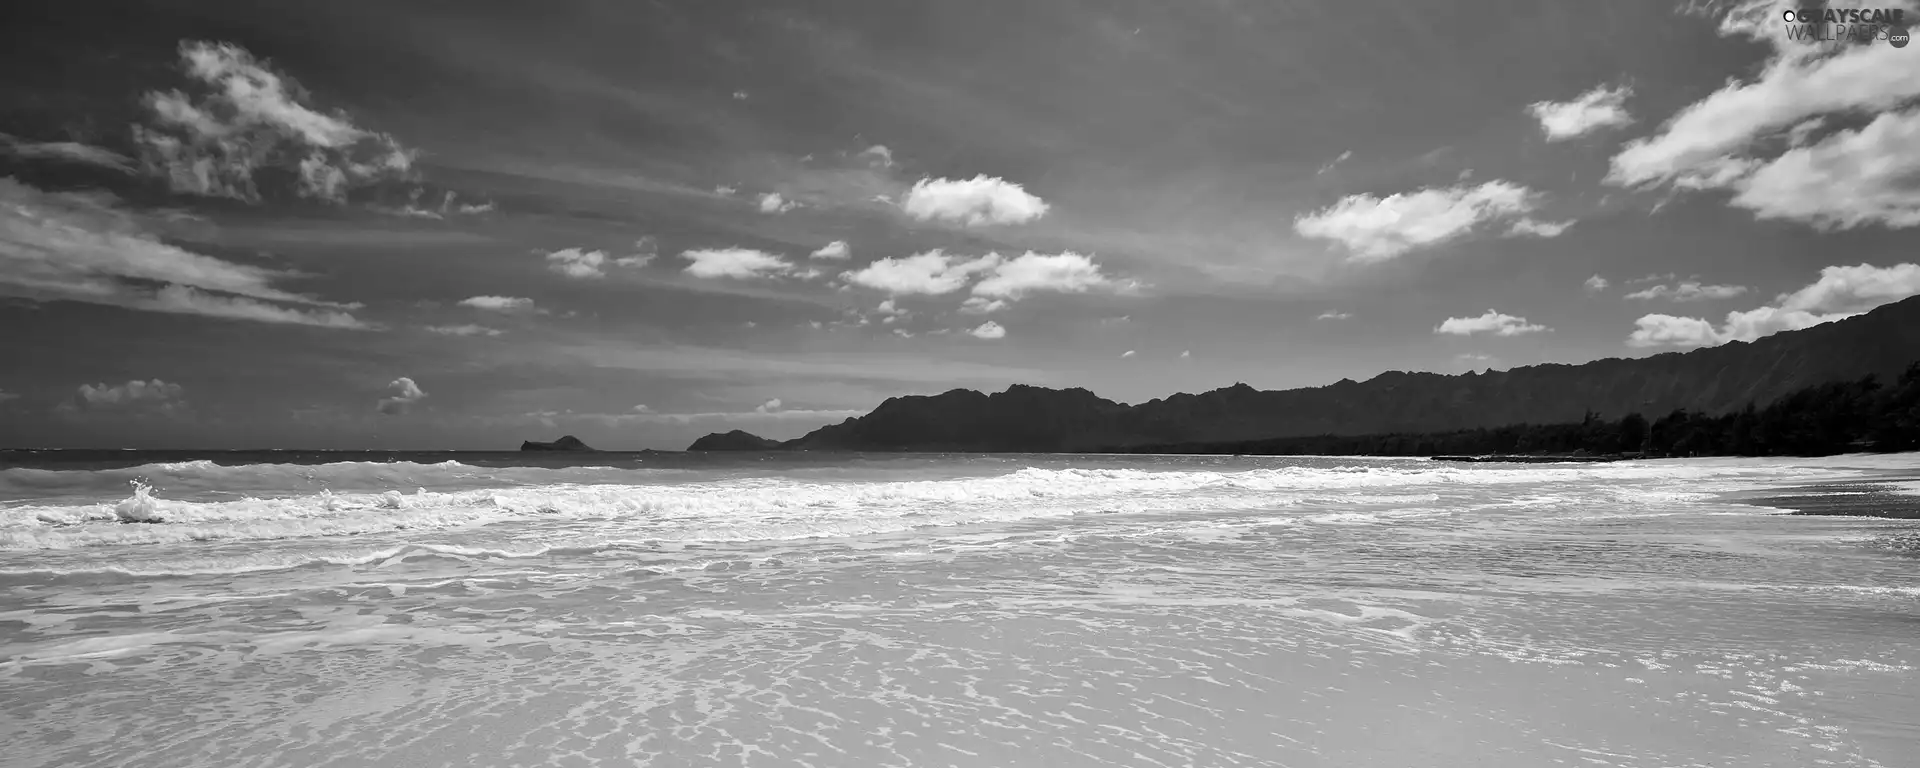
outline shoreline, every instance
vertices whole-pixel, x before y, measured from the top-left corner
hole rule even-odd
[[[1920,520],[1920,493],[1904,492],[1900,484],[1920,482],[1920,476],[1902,472],[1875,477],[1775,489],[1759,489],[1733,494],[1733,500],[1746,504],[1786,510],[1790,515],[1861,517],[1892,519]]]

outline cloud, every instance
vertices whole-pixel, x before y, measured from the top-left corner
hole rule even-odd
[[[1524,217],[1515,221],[1507,231],[1507,236],[1531,236],[1545,238],[1553,238],[1559,236],[1576,222],[1570,220],[1557,222],[1541,221],[1528,217]]]
[[[0,178],[0,293],[40,301],[64,300],[150,311],[357,330],[374,328],[349,313],[360,305],[330,302],[273,287],[273,282],[296,275],[198,254],[162,241],[144,218],[119,208],[117,199],[106,193],[48,193],[10,179]]]
[[[242,47],[226,43],[183,41],[178,48],[184,70],[199,93],[194,96],[180,90],[146,93],[147,123],[132,127],[145,170],[166,180],[174,192],[258,202],[263,196],[255,176],[262,169],[275,168],[295,175],[295,195],[339,203],[353,187],[411,177],[415,155],[390,136],[356,127],[344,112],[324,112],[307,105],[308,95],[295,81],[256,59]]]
[[[1008,306],[1008,302],[998,299],[988,299],[983,297],[976,296],[966,299],[957,310],[962,314],[979,315],[989,314],[1003,309]]]
[[[1135,350],[1128,350],[1120,355],[1121,358],[1124,359],[1135,357],[1137,353]]]
[[[850,257],[850,248],[848,242],[841,240],[835,240],[809,254],[811,259],[846,259]]]
[[[732,93],[732,98],[736,100],[745,100],[749,98],[749,92],[742,90],[737,90]]]
[[[1344,151],[1319,169],[1315,175],[1323,175],[1333,170],[1336,166],[1352,157],[1353,153],[1351,150]]]
[[[1553,330],[1543,325],[1530,323],[1526,318],[1507,315],[1490,309],[1480,317],[1449,318],[1434,328],[1434,333],[1467,336],[1484,333],[1506,337]]]
[[[621,257],[615,260],[615,264],[622,267],[635,268],[645,267],[658,257],[658,248],[657,239],[651,236],[643,236],[634,242],[634,252],[630,255]]]
[[[1748,287],[1736,285],[1704,285],[1696,281],[1688,280],[1671,285],[1659,284],[1625,295],[1626,299],[1647,300],[1663,298],[1678,302],[1726,299],[1747,293]]]
[[[1757,218],[1801,221],[1821,229],[1842,230],[1877,223],[1896,228],[1920,226],[1920,186],[1913,181],[1920,176],[1920,108],[1881,114],[1861,129],[1840,131],[1815,144],[1790,149],[1737,182],[1731,204],[1753,211]]]
[[[995,321],[989,320],[967,332],[976,338],[991,340],[1004,338],[1007,333],[1006,329]]]
[[[756,413],[764,414],[776,412],[781,410],[782,403],[780,399],[776,398],[767,401],[754,409]]]
[[[888,298],[880,303],[876,308],[877,312],[888,315],[902,315],[907,313],[898,308],[893,298]]]
[[[567,248],[548,253],[544,258],[551,271],[577,279],[596,279],[606,277],[603,268],[607,261],[606,254],[602,251],[584,251],[578,248]]]
[[[1597,274],[1595,274],[1584,281],[1583,285],[1586,291],[1593,293],[1597,293],[1608,288],[1611,284],[1607,279]]]
[[[1537,120],[1548,141],[1560,141],[1574,138],[1606,128],[1621,127],[1631,124],[1633,119],[1623,105],[1625,100],[1632,95],[1631,89],[1624,85],[1610,88],[1603,83],[1567,102],[1540,101],[1529,105],[1526,111]]]
[[[0,133],[0,152],[24,159],[61,161],[95,166],[130,174],[137,172],[132,158],[101,147],[75,142],[30,142],[8,134]]]
[[[797,203],[785,199],[780,193],[765,193],[759,197],[759,210],[764,213],[773,214],[783,213],[796,207]]]
[[[1723,342],[1711,322],[1699,318],[1681,317],[1663,314],[1648,314],[1636,320],[1636,329],[1625,343],[1632,347],[1646,347],[1669,346],[1686,348],[1712,346]]]
[[[1191,352],[1188,350],[1183,350],[1179,356],[1182,359],[1189,359],[1191,356]]]
[[[13,400],[19,399],[21,395],[3,390],[0,390],[0,403],[4,403]]]
[[[1703,319],[1656,314],[1646,315],[1636,321],[1637,329],[1626,341],[1632,347],[1677,346],[1681,347],[1712,346],[1733,341],[1752,341],[1781,331],[1798,330],[1855,316],[1880,306],[1920,294],[1920,263],[1901,263],[1886,268],[1866,265],[1824,267],[1817,281],[1793,292],[1777,295],[1772,303],[1752,310],[1729,312],[1720,328]]]
[[[119,385],[95,384],[83,384],[79,386],[73,399],[61,405],[61,410],[132,412],[156,413],[176,415],[187,409],[183,386],[156,378],[147,381],[131,380]]]
[[[382,414],[395,415],[405,413],[414,404],[427,397],[427,393],[421,390],[411,378],[401,376],[387,386],[396,394],[380,399],[376,405],[376,411]]]
[[[1322,313],[1315,317],[1316,320],[1342,320],[1351,318],[1353,314],[1345,312],[1329,310]]]
[[[1294,230],[1304,237],[1331,240],[1346,246],[1353,261],[1374,262],[1395,258],[1415,249],[1438,245],[1468,234],[1481,224],[1527,214],[1536,208],[1539,194],[1523,186],[1495,180],[1480,185],[1422,189],[1411,193],[1398,193],[1381,198],[1365,194],[1350,195],[1324,209],[1296,217]]]
[[[704,249],[683,251],[681,257],[691,262],[684,270],[688,274],[702,278],[719,278],[750,279],[788,273],[793,269],[793,265],[778,255],[762,251],[737,247],[718,249]]]
[[[893,154],[887,146],[876,144],[861,151],[858,156],[870,159],[870,161],[882,167],[890,167],[894,165]]]
[[[1844,228],[1875,222],[1895,227],[1920,226],[1920,197],[1906,181],[1920,166],[1920,149],[1912,141],[1920,114],[1911,104],[1920,94],[1912,52],[1885,44],[1820,45],[1789,39],[1780,12],[1795,4],[1773,0],[1751,0],[1721,5],[1720,34],[1769,44],[1773,52],[1754,77],[1734,81],[1674,114],[1654,135],[1628,142],[1612,159],[1607,183],[1636,188],[1670,186],[1682,189],[1730,189],[1734,205],[1754,211],[1758,217],[1805,221],[1821,227]],[[1831,117],[1877,115],[1865,128],[1837,133],[1812,146],[1804,145]]]
[[[892,333],[903,338],[913,338],[914,334],[911,332],[901,328],[893,329]]]
[[[458,325],[428,326],[424,328],[429,332],[441,335],[458,336],[498,336],[502,334],[500,330],[474,324]]]
[[[1001,262],[998,254],[990,254],[969,260],[948,256],[939,248],[906,257],[888,257],[876,261],[859,270],[845,272],[840,276],[849,283],[897,295],[943,295],[962,289],[975,274],[991,269]]]
[[[504,312],[525,311],[534,309],[534,301],[530,298],[489,295],[468,297],[456,303],[459,305],[479,309]]]
[[[901,210],[915,220],[957,223],[966,226],[1020,224],[1038,219],[1048,213],[1049,205],[1038,197],[1027,192],[1022,185],[982,174],[970,179],[925,178],[915,183],[900,204]]]
[[[721,185],[715,187],[714,191],[717,195],[725,197],[730,197],[737,193],[738,189],[732,186]]]
[[[996,256],[990,272],[972,288],[972,295],[1016,300],[1034,292],[1083,293],[1093,289],[1112,287],[1113,283],[1089,257],[1070,251],[1049,255],[1029,251],[1017,258],[1001,261]]]

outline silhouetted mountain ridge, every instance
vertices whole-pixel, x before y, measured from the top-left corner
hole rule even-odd
[[[1056,390],[1019,384],[992,395],[959,388],[936,395],[892,397],[869,413],[776,445],[787,449],[895,451],[1063,452],[1191,442],[1223,442],[1296,436],[1441,432],[1508,425],[1578,422],[1590,411],[1617,417],[1626,413],[1665,414],[1678,409],[1704,414],[1727,413],[1751,403],[1764,405],[1804,387],[1873,375],[1890,382],[1920,353],[1920,296],[1844,320],[1743,342],[1635,359],[1609,358],[1581,364],[1542,364],[1501,371],[1453,375],[1389,370],[1361,383],[1348,379],[1318,387],[1263,392],[1243,383],[1198,394],[1181,393],[1129,406],[1079,388]]]

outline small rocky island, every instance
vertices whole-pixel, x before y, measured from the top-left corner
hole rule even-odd
[[[551,442],[523,441],[520,451],[596,451],[574,436],[568,435]]]
[[[786,447],[781,442],[757,436],[742,430],[736,430],[725,433],[711,433],[696,440],[687,450],[692,451],[763,451],[780,450]]]

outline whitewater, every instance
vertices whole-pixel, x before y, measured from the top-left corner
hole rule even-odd
[[[1920,494],[1920,455],[1508,465],[1377,458],[970,455],[415,457],[230,457],[156,461],[132,455],[90,463],[5,459],[0,469],[0,765],[29,766],[1547,766],[1920,766],[1920,521],[1794,515],[1750,500],[1788,493],[1850,494],[1848,482],[1875,477]]]

